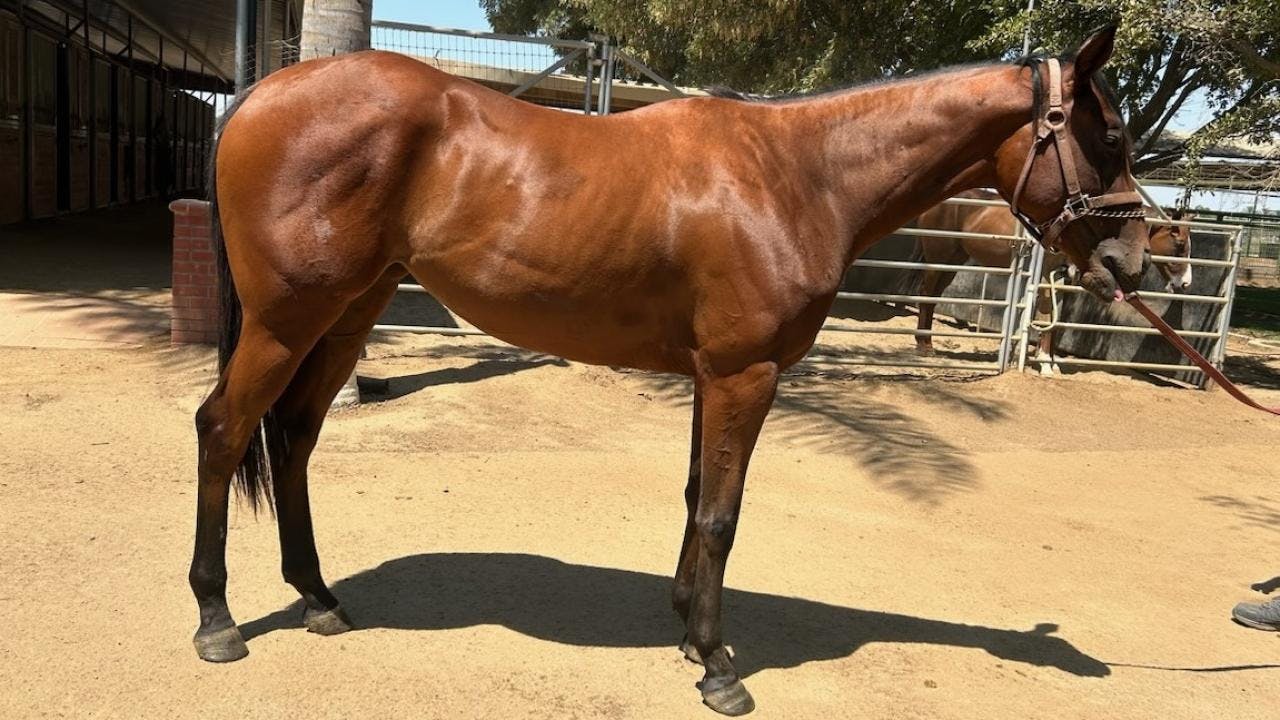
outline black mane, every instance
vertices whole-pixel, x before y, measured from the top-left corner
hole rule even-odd
[[[823,96],[840,94],[874,86],[919,79],[955,71],[990,66],[986,61],[966,64],[954,65],[926,71],[853,82],[814,90],[792,92],[776,94],[759,94],[740,91],[723,85],[713,85],[702,88],[709,96],[753,103],[778,104]],[[1049,57],[1042,54],[1030,54],[1011,61],[1012,65],[1033,68]],[[1075,57],[1074,52],[1058,56],[1064,64],[1073,61]]]

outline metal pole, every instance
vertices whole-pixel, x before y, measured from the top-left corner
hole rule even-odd
[[[87,140],[89,173],[88,190],[88,206],[90,211],[97,207],[97,158],[96,75],[94,55],[91,43],[89,26],[90,16],[88,4],[88,0],[82,0],[82,7],[85,50],[87,61],[84,70],[87,74],[88,105],[87,109],[88,121],[88,135]]]
[[[598,115],[609,115],[611,110],[611,96],[614,65],[612,41],[610,37],[604,41],[602,52],[602,69],[600,95],[600,106],[598,110]]]
[[[136,122],[137,112],[134,73],[134,49],[133,16],[129,13],[127,25],[128,58],[127,89],[129,99],[129,109],[130,115],[126,119],[129,130],[129,156],[125,159],[132,169],[129,175],[130,180],[127,197],[132,201],[136,200],[137,176]]]
[[[31,68],[32,56],[30,30],[26,22],[26,0],[19,0],[19,20],[23,59],[21,85],[23,114],[22,131],[22,174],[24,219],[29,219],[32,215],[31,185],[33,132],[32,134],[33,112],[31,98]]]
[[[1024,33],[1024,40],[1022,53],[1024,57],[1030,54],[1031,28],[1031,17],[1035,7],[1035,0],[1028,0],[1027,10],[1028,18]]]
[[[1039,243],[1034,243],[1031,249],[1031,259],[1025,286],[1022,295],[1022,309],[1018,323],[1019,327],[1018,368],[1020,372],[1025,371],[1026,357],[1026,346],[1029,342],[1030,329],[1035,316],[1035,303],[1042,274],[1046,251]],[[1017,230],[1020,234],[1025,232],[1020,223]]]
[[[980,297],[985,299],[988,285],[989,275],[984,273],[982,277],[980,289]],[[984,314],[985,306],[978,306],[976,325],[979,330],[983,329]]]
[[[1234,305],[1234,301],[1236,294],[1236,280],[1240,257],[1242,231],[1237,229],[1232,244],[1232,265],[1224,280],[1223,292],[1227,298],[1218,321],[1218,338],[1211,358],[1214,365],[1220,369],[1225,361],[1226,349],[1230,325],[1230,320]],[[1208,389],[1210,385],[1207,375],[1202,375],[1202,387]]]
[[[257,57],[261,68],[261,77],[265,77],[272,72],[271,52],[272,10],[273,2],[269,1],[264,4],[263,12],[261,40],[257,53]]]
[[[595,46],[593,42],[590,48],[586,51],[584,93],[584,113],[590,116],[592,109],[592,88],[594,71],[595,55]]]
[[[255,70],[254,45],[256,37],[257,0],[237,0],[236,53],[235,88],[237,96],[255,81]]]
[[[1018,271],[1024,256],[1024,245],[1020,243],[1012,248],[1009,279],[1006,284],[1005,295],[1005,304],[1001,330],[1002,338],[998,354],[998,372],[1002,373],[1006,371],[1013,345],[1013,329],[1015,324]]]

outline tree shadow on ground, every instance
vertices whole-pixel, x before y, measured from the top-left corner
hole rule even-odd
[[[426,631],[497,624],[528,636],[563,644],[594,647],[675,647],[680,635],[679,625],[669,605],[671,578],[647,573],[574,564],[536,555],[501,553],[416,554],[392,560],[340,581],[333,587],[357,626]],[[930,644],[980,649],[1002,660],[1055,669],[1081,677],[1104,677],[1110,674],[1108,666],[1055,635],[1057,625],[1045,622],[1027,630],[1000,629],[877,611],[846,608],[810,600],[725,588],[726,636],[736,651],[735,664],[744,677],[765,669],[794,667],[809,662],[847,657],[870,643]],[[246,639],[300,624],[301,606],[297,603],[239,626]]]
[[[54,333],[53,338],[57,340],[58,325],[62,325],[70,333],[67,337],[125,345],[149,343],[168,339],[171,310],[170,296],[150,290],[136,289],[132,290],[106,290],[89,293],[37,292],[22,292],[8,295],[6,300],[16,312],[36,314],[51,319],[43,323],[44,333]]]
[[[787,442],[809,446],[833,447],[857,460],[877,486],[917,503],[936,505],[953,493],[975,490],[980,475],[967,450],[944,439],[930,429],[923,419],[909,414],[887,398],[871,396],[854,375],[813,370],[801,366],[782,377],[769,424],[762,435],[762,443],[780,435]],[[1001,421],[1010,416],[1007,403],[982,399],[961,391],[963,384],[978,380],[948,381],[910,376],[897,377],[893,387],[919,396],[922,400],[951,411],[969,414],[987,422]],[[669,375],[644,375],[654,397],[690,405],[693,387],[688,378]]]
[[[861,384],[869,381],[853,373],[824,370],[805,363],[789,370],[781,380],[774,410],[761,442],[780,436],[788,442],[833,450],[856,458],[876,484],[911,501],[936,505],[952,494],[976,489],[979,477],[966,449],[933,432],[923,418],[911,415],[887,398],[872,396]],[[482,348],[459,346],[437,346],[411,356],[439,358],[466,357],[477,361],[467,368],[448,368],[388,379],[386,390],[372,396],[376,400],[398,398],[437,384],[478,381],[545,365],[565,365],[559,358],[513,348]],[[1009,417],[1009,403],[980,398],[963,391],[965,384],[984,380],[970,376],[934,377],[892,376],[896,387],[946,411],[967,414],[986,422],[1001,422]],[[636,379],[654,399],[685,408],[692,406],[692,383],[688,377],[615,368],[618,372]],[[876,375],[874,383],[886,379],[884,375]]]
[[[1240,498],[1223,495],[1210,495],[1198,499],[1232,513],[1246,526],[1267,529],[1273,531],[1280,531],[1280,503],[1265,496],[1256,496],[1248,498]]]
[[[444,368],[415,374],[371,379],[375,381],[375,388],[366,398],[377,403],[400,398],[426,388],[444,385],[472,383],[495,377],[513,374],[521,371],[548,365],[563,367],[569,365],[563,359],[545,356],[537,359],[510,359],[506,358],[480,359],[470,365],[460,368]]]
[[[1235,382],[1265,389],[1280,390],[1280,355],[1229,355],[1225,358],[1224,367],[1224,373]]]

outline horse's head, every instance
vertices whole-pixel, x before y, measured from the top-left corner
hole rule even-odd
[[[1081,272],[1081,284],[1103,300],[1120,299],[1123,292],[1135,291],[1149,263],[1146,226],[1142,205],[1131,174],[1131,142],[1099,71],[1112,54],[1115,28],[1106,28],[1089,37],[1074,55],[1061,59],[1027,60],[1033,103],[1032,120],[1000,147],[995,158],[998,189],[1009,199],[1015,213],[1050,250],[1063,252]]]
[[[1179,225],[1167,225],[1151,222],[1149,245],[1152,255],[1186,258],[1191,257],[1191,242],[1189,228]],[[1166,281],[1166,292],[1185,292],[1192,283],[1193,275],[1192,266],[1187,262],[1161,261],[1154,264]],[[1179,210],[1174,210],[1169,213],[1170,220],[1184,220],[1184,213]]]

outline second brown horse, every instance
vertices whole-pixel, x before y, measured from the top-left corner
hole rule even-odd
[[[976,266],[1008,268],[1012,261],[1012,242],[996,237],[966,237],[917,235],[913,260],[937,264],[962,265],[972,260]],[[921,214],[911,226],[924,230],[960,231],[977,234],[1012,236],[1017,228],[1017,222],[1004,206],[983,206],[942,203]],[[1150,219],[1149,249],[1154,255],[1186,259],[1191,257],[1190,232],[1185,226],[1160,223]],[[1193,280],[1192,266],[1185,262],[1165,260],[1152,263],[1166,282],[1166,292],[1184,292]],[[956,276],[955,270],[926,269],[913,273],[920,295],[940,298]],[[916,347],[918,354],[934,355],[931,332],[936,304],[921,302],[918,307]],[[1042,274],[1043,278],[1069,264],[1063,253],[1046,253]],[[1047,359],[1052,357],[1052,329],[1041,333],[1038,358]],[[960,198],[982,200],[1000,200],[999,194],[984,190],[971,190],[956,195]],[[1047,312],[1048,293],[1042,290],[1038,295],[1037,310]],[[1183,220],[1183,211],[1173,209],[1169,215],[1172,220]],[[1041,365],[1042,375],[1051,366],[1046,362]]]

